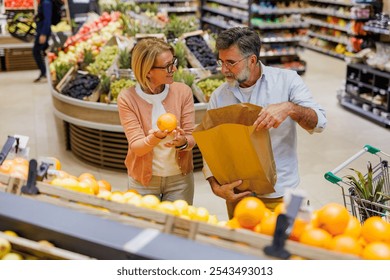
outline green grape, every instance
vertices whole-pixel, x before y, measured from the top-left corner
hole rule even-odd
[[[118,96],[121,90],[125,88],[128,88],[135,85],[136,83],[135,81],[127,79],[121,79],[111,82],[110,89],[111,97],[113,102],[116,102]]]

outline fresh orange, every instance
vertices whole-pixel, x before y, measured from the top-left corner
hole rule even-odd
[[[209,215],[209,217],[207,223],[215,225],[217,225],[219,221],[218,220],[217,216],[215,215]]]
[[[192,220],[207,222],[209,218],[209,212],[206,208],[202,207],[198,207],[196,210],[196,211],[195,215],[191,216]]]
[[[80,183],[83,183],[90,187],[95,195],[99,193],[99,186],[97,182],[94,178],[87,177],[83,177],[81,181],[80,179]]]
[[[93,188],[88,182],[84,181],[78,183],[78,187],[73,190],[84,193],[93,195],[98,193],[95,193]]]
[[[373,242],[379,241],[388,242],[390,239],[390,224],[380,218],[381,217],[376,216],[372,216],[374,217],[369,217],[363,224],[361,230],[361,234],[362,236],[368,243]]]
[[[17,173],[23,174],[23,178],[27,178],[29,169],[29,166],[24,164],[18,163],[14,163],[11,167],[9,172],[10,174]]]
[[[303,231],[300,237],[299,241],[303,244],[304,244],[317,247],[325,248],[329,248],[332,238],[331,234],[326,231],[326,230],[319,228],[310,228],[312,229],[307,229]]]
[[[156,209],[162,212],[176,216],[180,215],[179,214],[179,212],[176,208],[172,202],[168,201],[162,201],[162,202],[158,204]]]
[[[70,174],[64,171],[60,170],[59,170],[55,172],[56,177],[59,178],[67,178],[71,176]]]
[[[238,202],[234,210],[234,216],[243,228],[253,229],[262,219],[266,210],[264,203],[259,199],[255,197],[246,197]]]
[[[390,260],[390,245],[386,243],[382,242],[372,242],[365,247],[362,252],[362,257],[363,259],[372,260]]]
[[[177,127],[177,119],[175,115],[171,113],[165,113],[161,115],[160,115],[158,119],[157,120],[157,127],[162,131],[168,130],[169,133]]]
[[[343,234],[334,237],[330,243],[329,249],[335,251],[349,254],[360,255],[361,251],[362,251],[362,247],[358,240],[350,236]]]
[[[350,218],[347,226],[343,234],[346,235],[350,236],[357,239],[360,237],[361,231],[361,225],[358,219],[354,216],[350,216]]]
[[[226,226],[232,229],[242,228],[241,227],[241,226],[237,219],[235,218],[231,218],[233,219],[228,220],[225,225]]]
[[[285,203],[283,202],[280,203],[275,207],[274,212],[275,213],[278,215],[284,213],[285,213],[286,209]]]
[[[112,192],[111,196],[108,198],[112,201],[120,203],[125,203],[126,201],[125,197],[124,197],[122,192],[116,191],[114,192]]]
[[[156,196],[154,195],[146,195],[141,198],[141,206],[143,207],[152,209],[157,208],[158,204],[160,203],[160,199]]]
[[[24,165],[29,166],[29,161],[26,159],[21,157],[17,157],[13,159],[14,164],[20,164]]]
[[[275,231],[277,219],[278,215],[277,216],[274,212],[273,214],[269,215],[263,217],[260,223],[260,233],[262,233],[268,235],[273,236]]]
[[[311,215],[310,225],[314,228],[318,228],[319,227],[318,216],[319,209],[315,210],[314,210]]]
[[[97,195],[97,197],[108,200],[110,199],[112,193],[110,193],[112,192],[107,190],[101,189]]]
[[[88,178],[96,180],[95,176],[93,174],[86,172],[81,174],[80,174],[78,178],[79,181],[82,181],[86,178]]]
[[[254,232],[261,233],[261,221],[260,223],[256,225],[253,229]]]
[[[4,160],[4,161],[0,167],[0,172],[7,174],[11,172],[12,167],[14,164],[13,160]]]
[[[178,200],[176,200],[172,203],[175,205],[176,209],[178,209],[180,215],[187,215],[188,213],[188,209],[189,205],[188,205],[187,201],[180,199]]]
[[[141,203],[142,196],[138,194],[134,194],[134,196],[133,196],[126,201],[128,202],[126,203],[131,204],[138,207],[139,206],[141,206],[142,202]]]
[[[329,203],[319,209],[317,218],[318,226],[324,229],[333,235],[337,235],[343,233],[347,227],[349,222],[350,216],[348,210],[343,206],[339,204],[335,203]]]
[[[99,189],[99,191],[104,190],[111,191],[112,188],[110,183],[108,181],[101,179],[103,180],[98,180],[97,182]]]
[[[309,223],[303,219],[298,217],[297,217],[294,222],[289,238],[290,239],[295,241],[299,241],[300,237],[304,231],[307,227]]]
[[[139,192],[135,189],[129,189],[125,192],[131,192],[132,193],[139,194]]]

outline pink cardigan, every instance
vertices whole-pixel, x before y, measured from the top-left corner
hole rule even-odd
[[[133,142],[146,137],[152,128],[152,104],[147,102],[137,94],[134,86],[124,90],[123,89],[118,97],[117,102],[120,120],[128,141],[128,152],[125,161],[129,176],[133,178],[146,187],[150,181],[152,176],[152,168],[153,150],[142,156],[137,156],[131,148]],[[178,119],[179,125],[185,132],[188,143],[188,147],[184,150],[176,152],[176,158],[183,175],[193,171],[193,162],[192,149],[195,145],[195,141],[192,134],[195,124],[195,113],[192,89],[185,84],[175,82],[170,85],[168,94],[162,103],[166,111],[175,115]],[[159,140],[154,138],[149,138],[152,144],[158,144]]]

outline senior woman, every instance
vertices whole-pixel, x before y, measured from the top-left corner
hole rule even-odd
[[[194,186],[192,150],[195,144],[192,134],[195,124],[195,113],[192,89],[183,83],[174,82],[173,75],[177,68],[177,59],[174,55],[174,48],[161,39],[153,38],[144,38],[137,43],[132,52],[132,69],[137,81],[135,86],[122,90],[117,101],[120,119],[122,125],[128,141],[128,151],[125,161],[129,178],[129,188],[137,190],[141,195],[152,194],[157,196],[162,201],[172,201],[181,199],[193,204]],[[159,130],[156,123],[159,116],[165,113],[173,113],[179,122],[177,128],[171,132]]]

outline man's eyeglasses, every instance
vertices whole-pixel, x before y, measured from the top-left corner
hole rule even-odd
[[[178,58],[176,57],[174,57],[173,61],[167,65],[163,67],[161,66],[155,66],[151,68],[164,69],[168,72],[166,73],[172,73],[173,71],[173,66],[179,67],[178,66]]]
[[[222,67],[224,64],[226,68],[231,69],[240,62],[249,57],[250,56],[247,56],[237,61],[232,63],[233,62],[223,62],[222,60],[218,59],[217,62],[218,66]]]

